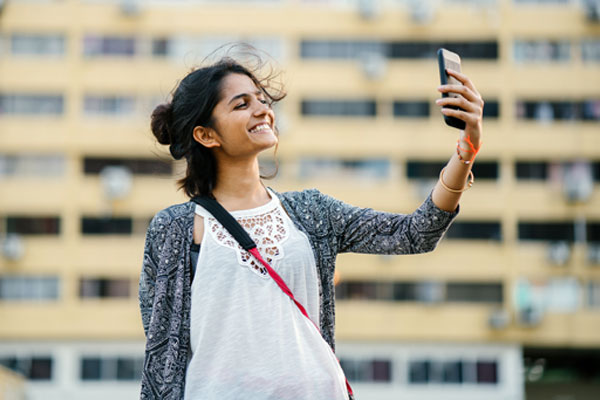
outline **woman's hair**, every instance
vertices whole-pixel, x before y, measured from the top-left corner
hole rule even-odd
[[[273,90],[273,81],[276,76],[272,68],[266,78],[258,79],[259,69],[263,69],[264,63],[260,62],[252,70],[229,56],[225,56],[211,65],[193,70],[180,82],[173,92],[171,101],[157,106],[151,114],[151,129],[159,144],[168,145],[171,154],[176,161],[184,157],[187,162],[186,176],[178,181],[179,187],[190,197],[201,195],[211,195],[216,182],[217,170],[217,163],[212,151],[194,140],[193,131],[195,127],[202,126],[214,129],[213,110],[222,97],[222,89],[224,78],[231,74],[242,74],[248,76],[265,95],[272,104],[284,98],[286,94],[279,85]],[[260,60],[259,55],[253,54],[254,60]],[[274,132],[278,134],[277,127]]]

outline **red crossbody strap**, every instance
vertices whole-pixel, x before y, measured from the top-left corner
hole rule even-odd
[[[277,284],[285,294],[291,298],[303,315],[311,321],[318,331],[320,331],[317,325],[311,320],[302,304],[296,300],[292,292],[282,278],[277,273],[262,257],[256,247],[249,250],[248,251],[264,266],[271,277]]]
[[[310,318],[302,304],[296,300],[292,292],[282,278],[277,273],[262,257],[256,247],[247,250],[267,269],[267,271],[271,277],[277,284],[286,295],[290,297],[303,315],[313,324],[318,331],[320,331],[317,325]],[[353,392],[351,387],[346,377],[346,386],[349,394],[353,396]]]

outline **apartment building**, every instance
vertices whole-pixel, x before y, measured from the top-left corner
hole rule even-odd
[[[588,399],[600,397],[600,45],[598,2],[580,0],[220,0],[9,0],[0,2],[0,349],[0,365],[25,375],[28,399],[130,399],[138,395],[144,342],[136,299],[145,229],[157,210],[186,199],[175,187],[183,165],[170,159],[149,133],[149,115],[155,105],[166,100],[177,81],[221,44],[244,40],[269,54],[280,70],[289,95],[276,108],[281,136],[278,152],[279,174],[267,184],[280,191],[315,187],[350,204],[394,212],[410,213],[424,200],[454,149],[457,131],[444,125],[435,103],[439,81],[435,52],[441,46],[461,54],[464,68],[484,97],[484,144],[473,170],[476,181],[461,202],[460,215],[434,253],[415,256],[341,255],[338,259],[336,330],[338,355],[359,399]],[[263,161],[268,170],[274,159],[267,153]]]

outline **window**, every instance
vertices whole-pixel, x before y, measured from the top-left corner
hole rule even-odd
[[[499,102],[496,100],[488,100],[484,99],[485,104],[484,105],[483,113],[483,117],[489,119],[494,118],[498,118],[500,113],[500,109]]]
[[[90,235],[125,234],[130,235],[133,231],[133,223],[132,218],[124,217],[82,217],[81,224],[81,232],[85,235]]]
[[[589,308],[600,309],[600,281],[591,281],[587,283],[587,305]]]
[[[600,100],[585,100],[582,104],[582,119],[585,121],[600,121]]]
[[[569,61],[570,59],[571,47],[569,41],[534,40],[516,40],[513,47],[514,51],[514,58],[517,63],[538,62],[556,62]]]
[[[84,157],[84,174],[91,175],[99,174],[106,166],[120,166],[125,167],[131,171],[131,173],[138,175],[170,175],[172,172],[172,162],[165,160],[161,160],[138,158],[112,158],[90,157]]]
[[[518,227],[518,234],[519,240],[555,241],[562,241],[573,242],[574,238],[574,223],[571,221],[566,221],[564,222],[519,222]]]
[[[528,4],[526,3],[533,4],[567,4],[571,2],[573,0],[514,0],[515,3],[520,4]]]
[[[106,357],[86,356],[81,359],[81,380],[86,381],[111,380],[114,381],[138,381],[141,377],[143,362],[143,358],[133,357]]]
[[[63,35],[57,34],[52,35],[40,34],[13,34],[11,37],[11,51],[13,55],[33,55],[56,56],[60,56],[64,54],[65,50],[65,40]]]
[[[494,384],[498,383],[497,368],[497,361],[477,361],[476,365],[477,377],[477,383],[488,384]]]
[[[448,383],[459,384],[463,382],[463,365],[462,361],[459,360],[455,361],[449,361],[443,362],[442,366],[443,374],[442,379],[444,383]]]
[[[501,227],[500,222],[491,221],[487,222],[479,221],[474,221],[470,222],[454,222],[447,231],[446,238],[451,239],[487,240],[499,241],[502,239],[501,234]]]
[[[393,285],[393,301],[414,301],[418,298],[417,293],[417,283],[413,282],[394,282]]]
[[[587,225],[587,241],[600,244],[600,222],[588,222]]]
[[[356,382],[391,382],[391,371],[392,365],[391,361],[386,359],[364,360],[359,360],[344,358],[340,359],[340,364],[348,380]]]
[[[563,101],[541,100],[534,101],[530,100],[517,101],[517,119],[536,120],[542,123],[556,121],[573,121],[577,120],[586,121],[596,121],[600,120],[600,100],[594,99],[589,99],[580,101]]]
[[[169,53],[170,43],[169,39],[165,38],[157,38],[152,40],[152,55],[155,57],[166,57]]]
[[[59,115],[63,114],[64,100],[62,95],[26,94],[16,94],[0,93],[0,114],[37,116],[52,115]]]
[[[320,178],[339,179],[372,179],[379,180],[387,178],[390,173],[390,162],[386,159],[351,159],[341,160],[329,159],[308,158],[300,160],[300,177],[303,179]]]
[[[430,383],[437,384],[498,384],[498,379],[497,372],[498,366],[498,362],[494,360],[479,360],[475,361],[459,360],[414,359],[409,361],[408,376],[408,382],[411,384],[421,385]]]
[[[27,379],[36,381],[51,380],[52,378],[53,359],[49,356],[35,357],[8,357],[0,355],[0,365],[13,371],[23,375]]]
[[[446,161],[424,161],[408,160],[407,163],[406,173],[408,179],[431,180],[437,180],[440,174],[441,169],[446,165]],[[498,179],[499,166],[497,161],[488,161],[478,160],[477,163],[473,164],[473,172],[477,179]]]
[[[108,96],[86,95],[84,99],[84,114],[88,116],[108,115],[113,116],[120,116],[133,114],[136,106],[136,101],[134,97],[130,96]]]
[[[477,160],[477,162],[473,164],[472,170],[475,176],[479,180],[484,179],[488,179],[497,180],[499,176],[499,165],[497,161],[491,161]]]
[[[5,177],[56,177],[63,176],[65,172],[66,164],[65,156],[58,154],[0,154],[0,178]]]
[[[408,179],[429,180],[437,180],[440,174],[441,169],[446,165],[446,161],[426,161],[408,160],[407,163],[406,173]],[[497,161],[488,161],[478,160],[473,166],[473,172],[477,179],[488,179],[497,180],[499,175],[499,166]]]
[[[394,42],[390,43],[388,53],[390,58],[407,58],[411,59],[416,58],[436,58],[438,48],[445,48],[460,55],[461,59],[475,59],[494,60],[498,59],[498,41],[466,42],[456,42],[434,41],[430,42],[418,41],[416,42]]]
[[[434,58],[438,49],[442,47],[458,53],[464,59],[498,59],[498,43],[494,41],[471,42],[419,41],[393,41],[387,42],[368,40],[325,40],[302,40],[300,45],[301,57],[307,59],[359,59],[365,54],[381,54],[388,58],[406,58],[410,59],[429,58]]]
[[[408,160],[406,171],[408,179],[438,179],[441,169],[445,166],[446,162],[436,162],[416,161]]]
[[[431,367],[431,362],[424,360],[416,360],[409,363],[409,377],[408,381],[412,384],[428,383],[429,379]]]
[[[133,37],[86,35],[84,39],[84,55],[89,57],[102,56],[118,56],[129,57],[134,56],[136,51],[135,40]]]
[[[518,161],[515,168],[516,174],[516,178],[519,180],[546,180],[548,177],[548,163],[540,161],[532,162],[534,161]]]
[[[482,283],[460,282],[448,282],[446,288],[446,301],[451,302],[463,302],[486,303],[494,303],[503,304],[503,287],[502,283]]]
[[[58,277],[22,276],[6,276],[0,276],[0,300],[20,301],[39,300],[54,300],[58,299]]]
[[[600,39],[586,39],[581,42],[582,60],[585,62],[596,62],[600,61]]]
[[[363,300],[424,302],[429,303],[443,301],[452,302],[497,303],[503,303],[503,286],[501,282],[449,282],[445,283],[436,281],[410,282],[388,282],[366,281],[346,281],[339,284],[336,288],[336,300]]]
[[[97,278],[82,278],[80,281],[80,298],[126,298],[130,296],[130,279],[125,278],[121,279]]]
[[[303,100],[301,103],[301,113],[305,116],[326,116],[330,117],[334,116],[353,117],[372,117],[376,116],[376,102],[372,99],[365,99],[363,100]]]
[[[430,106],[428,101],[424,100],[425,101],[394,101],[393,106],[393,113],[395,117],[429,117],[430,113]]]
[[[6,232],[10,234],[31,235],[58,235],[60,232],[60,217],[44,217],[22,216],[8,216],[6,219]]]
[[[591,165],[593,178],[595,182],[600,182],[600,161],[595,161],[597,162],[592,162]]]
[[[302,40],[300,44],[301,57],[309,59],[311,58],[326,59],[358,59],[364,54],[386,54],[387,49],[387,45],[381,42],[358,40],[354,41],[350,40],[346,41],[340,40]]]

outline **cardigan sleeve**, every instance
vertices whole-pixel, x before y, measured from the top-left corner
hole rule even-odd
[[[448,212],[440,209],[433,202],[430,195],[417,210],[410,214],[397,214],[352,206],[326,195],[321,194],[320,202],[325,206],[326,214],[338,242],[338,252],[349,252],[379,254],[414,254],[428,252],[434,250],[440,240],[458,213],[458,208],[453,212]]]
[[[159,212],[151,221],[147,230],[144,248],[142,267],[139,283],[139,293],[138,291],[142,323],[145,335],[147,336],[151,318],[155,292],[156,278],[159,261],[159,244],[157,243],[164,228],[161,220],[161,216]]]

